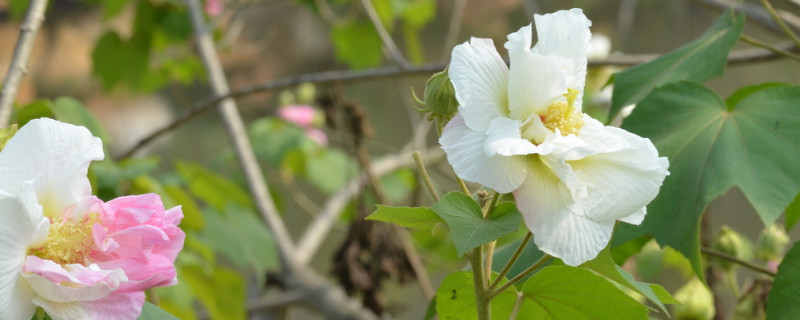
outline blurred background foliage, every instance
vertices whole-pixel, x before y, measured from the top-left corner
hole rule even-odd
[[[145,136],[171,122],[201,100],[212,96],[206,82],[206,73],[195,51],[192,27],[184,3],[177,0],[64,0],[51,2],[17,100],[14,119],[20,126],[29,120],[44,116],[86,126],[105,143],[107,158],[91,167],[90,175],[95,193],[105,200],[126,194],[159,193],[167,206],[182,205],[185,217],[181,226],[187,233],[186,247],[177,260],[180,285],[148,291],[148,300],[182,319],[244,319],[249,317],[273,317],[247,303],[281,288],[270,279],[280,268],[272,237],[259,218],[215,111],[203,113],[139,150],[135,157],[116,159]],[[412,108],[411,91],[422,93],[428,73],[361,82],[309,85],[247,95],[237,99],[255,152],[264,168],[276,203],[295,239],[321,210],[327,198],[342,190],[359,172],[358,148],[361,143],[374,159],[404,151],[424,119]],[[608,37],[611,53],[667,53],[699,37],[721,12],[708,1],[617,0],[613,1],[455,0],[369,0],[381,23],[411,65],[447,62],[453,45],[467,41],[469,36],[492,38],[503,56],[505,35],[530,22],[532,15],[580,6],[593,22],[592,32]],[[206,0],[204,7],[230,86],[235,89],[296,75],[333,70],[360,70],[396,64],[358,0]],[[674,249],[660,249],[654,242],[641,238],[610,253],[640,280],[662,284],[670,292],[678,292],[693,276],[690,263]],[[727,233],[735,232],[739,240],[724,240],[750,246],[764,238],[764,224],[740,191],[734,187],[707,208],[708,224],[702,232],[725,239]],[[783,59],[727,67],[724,74],[705,83],[724,98],[743,86],[777,81],[798,84],[797,65]],[[334,254],[346,239],[351,220],[373,211],[378,197],[367,188],[349,203],[311,265],[328,276],[335,267]],[[443,230],[411,232],[436,285],[449,272],[462,268],[452,244]],[[381,307],[401,319],[417,319],[424,316],[428,304],[415,285],[387,282]],[[430,205],[414,170],[401,168],[379,179],[388,199],[395,205]],[[7,66],[27,0],[0,1],[0,66]],[[606,120],[610,99],[603,87],[617,67],[592,67],[583,108],[595,118]],[[458,188],[449,167],[440,161],[429,163],[429,169],[442,191]],[[278,110],[297,106],[313,106],[316,120],[305,124],[278,115]],[[743,32],[772,43],[784,39],[767,26],[748,20]],[[357,131],[344,105],[355,105],[366,120]],[[434,129],[412,145],[415,150],[437,145]],[[729,311],[737,304],[731,293],[720,289],[718,302]],[[500,244],[517,243],[525,233],[523,229],[501,238]],[[797,2],[775,1],[778,7],[798,12]],[[536,261],[541,253],[533,249],[519,265]],[[745,269],[732,277],[741,281],[757,277]],[[303,309],[293,312],[295,319],[312,315]],[[721,251],[740,256],[740,252],[720,247]],[[498,258],[511,253],[498,249]],[[789,235],[797,240],[796,227]],[[757,259],[742,253],[741,259]],[[797,221],[778,221],[791,226]]]

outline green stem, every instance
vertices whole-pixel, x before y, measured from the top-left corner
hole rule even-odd
[[[489,296],[491,300],[506,289],[518,282],[527,276],[532,273],[552,258],[549,254],[545,254],[542,258],[533,265],[528,268],[507,282],[491,292]]]
[[[800,40],[797,36],[786,24],[779,16],[775,9],[772,6],[768,0],[762,0],[760,1],[765,8],[780,27],[792,40],[799,49],[800,47]]]
[[[761,273],[774,277],[776,276],[776,273],[764,267],[745,261],[733,256],[717,251],[707,247],[701,247],[701,252],[707,255],[726,260],[733,262],[742,266]]]
[[[784,50],[780,49],[758,40],[744,35],[740,35],[740,40],[741,40],[752,45],[766,49],[774,53],[794,60],[800,62],[800,56]]]
[[[463,180],[460,178],[456,176],[456,179],[458,183],[461,188],[463,193],[469,196],[471,196],[471,192],[470,191]]]
[[[518,247],[515,251],[510,258],[496,278],[488,288],[492,289],[496,288],[504,277],[505,277],[519,257],[524,250],[528,243],[532,237],[532,233],[528,232]]]
[[[495,240],[487,244],[486,245],[486,251],[485,274],[490,275],[492,274],[491,269],[492,271],[493,258],[494,252],[496,245],[497,241]],[[500,196],[496,191],[493,191],[491,195],[491,200],[489,204],[483,209],[483,214],[485,220],[489,218],[497,203]],[[487,286],[488,284],[488,279],[487,280]]]
[[[413,152],[413,157],[419,172],[422,177],[426,187],[429,193],[435,202],[438,202],[440,199],[435,189],[428,173],[426,169],[419,150]]]
[[[473,250],[469,256],[470,263],[472,268],[478,319],[481,320],[491,320],[490,303],[492,297],[489,290],[486,285],[487,281],[487,277],[483,265],[483,246],[479,246]]]

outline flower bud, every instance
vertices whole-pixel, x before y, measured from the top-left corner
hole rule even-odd
[[[436,73],[427,81],[424,96],[424,101],[420,101],[416,96],[414,97],[417,103],[423,106],[417,110],[426,113],[430,112],[429,119],[448,120],[457,113],[458,102],[455,97],[455,90],[449,78],[447,68],[444,71]],[[447,122],[442,120],[442,123]]]
[[[715,238],[712,247],[716,250],[735,257],[745,261],[752,259],[752,243],[745,237],[727,226],[723,226]],[[729,270],[737,265],[732,262],[722,259],[717,259],[717,261],[725,270]]]
[[[297,99],[297,103],[302,104],[311,104],[315,101],[316,97],[316,89],[313,83],[303,83],[298,86],[296,90],[295,89]]]
[[[287,90],[284,90],[279,93],[278,98],[278,104],[279,106],[283,106],[294,105],[296,102],[296,100],[293,93],[292,92]]]
[[[771,226],[763,230],[759,235],[757,242],[756,254],[758,258],[768,261],[777,261],[781,259],[787,246],[790,242],[790,238],[786,233],[783,227],[777,224],[772,224]]]
[[[674,294],[674,298],[679,301],[682,305],[672,305],[674,319],[683,320],[712,319],[715,314],[714,300],[712,292],[695,276]]]

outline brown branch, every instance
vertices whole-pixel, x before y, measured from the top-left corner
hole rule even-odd
[[[337,82],[342,83],[366,81],[386,78],[430,75],[431,73],[443,70],[447,64],[437,63],[405,68],[394,66],[376,68],[358,71],[333,71],[317,73],[311,73],[287,77],[231,91],[224,95],[217,95],[209,97],[196,103],[190,108],[186,110],[169,124],[155,131],[140,141],[127,151],[122,153],[114,158],[118,160],[132,156],[138,150],[164,134],[182,125],[227,98],[236,98],[295,86],[304,83],[327,84]],[[618,66],[630,66],[650,61],[656,58],[658,54],[642,54],[634,55],[616,54],[600,60],[589,60],[589,67]],[[781,56],[764,49],[745,49],[731,52],[728,59],[729,65],[758,62],[781,58]],[[793,44],[787,42],[775,46],[787,51],[797,51]]]
[[[747,261],[742,260],[738,258],[715,250],[705,246],[701,248],[701,252],[707,255],[732,262],[752,270],[758,272],[774,277],[777,276],[775,272],[764,267]]]
[[[30,55],[35,39],[36,34],[44,19],[44,13],[47,6],[47,0],[31,0],[29,4],[29,8],[25,19],[20,27],[21,31],[14,51],[12,60],[1,91],[0,92],[0,127],[4,127],[8,125],[14,101],[22,79],[28,71],[27,66]]]

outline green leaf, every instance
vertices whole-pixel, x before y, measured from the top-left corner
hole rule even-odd
[[[459,192],[450,192],[430,208],[446,221],[459,256],[480,245],[497,239],[501,236],[518,230],[521,219],[521,215],[512,202],[504,202],[497,205],[488,218],[484,219],[481,208],[471,197]]]
[[[614,261],[608,249],[603,249],[596,258],[581,265],[582,267],[593,271],[609,280],[624,286],[644,296],[658,306],[665,314],[669,314],[663,303],[676,303],[676,301],[659,285],[636,281],[631,274],[618,266]],[[656,293],[656,291],[661,292],[665,300],[662,300]]]
[[[567,266],[551,266],[543,269],[531,277],[524,285],[522,291],[526,299],[524,305],[530,306],[525,318],[534,319],[567,319],[571,320],[586,319],[600,320],[607,319],[647,319],[648,312],[647,308],[617,288],[605,279],[585,269]]]
[[[787,85],[773,85],[745,88],[734,94],[728,105],[712,91],[697,83],[679,82],[654,90],[649,97],[640,103],[625,123],[623,128],[652,140],[661,154],[669,158],[671,175],[667,177],[658,196],[648,207],[648,215],[641,227],[622,225],[618,234],[633,235],[652,234],[661,245],[671,246],[689,258],[696,273],[702,278],[701,258],[699,248],[699,220],[707,205],[733,187],[740,188],[766,225],[770,225],[796,196],[800,191],[800,168],[795,161],[800,158],[800,116],[797,107],[800,103],[800,87]]]
[[[800,282],[800,246],[796,242],[786,255],[780,265],[768,296],[768,303],[766,308],[767,314],[767,320],[784,320],[796,319],[800,312],[800,292],[798,285]]]
[[[296,149],[299,147],[304,135],[303,130],[298,126],[284,122],[277,118],[273,117],[265,117],[252,122],[248,129],[249,134],[255,153],[261,158],[266,160],[271,165],[276,167],[282,164],[289,151]]]
[[[535,244],[534,241],[529,241],[516,261],[509,270],[505,278],[513,278],[538,261],[545,255]],[[501,271],[514,252],[521,243],[522,239],[519,239],[499,248],[495,250],[492,267],[493,271],[497,272]]]
[[[21,108],[17,109],[16,114],[16,123],[21,127],[31,120],[44,117],[49,118],[55,118],[52,108],[53,108],[53,104],[50,100],[44,99],[36,100],[28,104]]]
[[[226,178],[210,171],[197,164],[193,164],[184,162],[177,162],[176,165],[178,172],[185,181],[190,191],[193,195],[211,206],[216,210],[220,212],[224,212],[230,203],[247,208],[254,208],[249,195],[241,186]]]
[[[52,111],[56,119],[60,121],[86,127],[94,136],[98,137],[106,143],[109,143],[109,137],[97,118],[80,102],[72,98],[66,97],[58,97],[53,104]]]
[[[382,43],[373,25],[365,21],[357,21],[345,26],[335,27],[332,31],[331,38],[334,44],[336,51],[336,58],[354,69],[361,69],[376,66],[380,64],[383,58]]]
[[[436,224],[444,222],[433,210],[425,207],[396,207],[377,205],[377,210],[365,218],[368,220],[373,220],[394,223],[401,226],[409,228],[417,229],[432,230]]]
[[[145,36],[138,34],[129,40],[123,40],[116,32],[110,31],[101,37],[98,41],[92,54],[93,68],[93,73],[99,77],[105,89],[109,89],[121,83],[125,83],[134,88],[140,88],[149,70],[150,51],[149,38]]]
[[[436,311],[440,319],[477,320],[477,308],[472,271],[460,271],[452,273],[445,278],[437,290],[435,298],[436,304]],[[517,300],[517,292],[514,286],[510,286],[492,300],[490,307],[492,317],[496,319],[509,319],[511,313]],[[507,280],[503,279],[500,284],[507,283]],[[520,310],[519,315],[526,314]]]
[[[174,185],[168,185],[164,187],[164,192],[171,197],[176,202],[182,206],[182,211],[184,216],[180,224],[182,229],[187,230],[195,230],[202,229],[205,224],[200,208],[191,196],[181,187]]]
[[[5,146],[8,141],[15,135],[18,130],[18,126],[16,124],[12,124],[4,128],[0,129],[0,150],[2,150]]]
[[[789,204],[785,210],[785,214],[786,226],[785,228],[787,232],[791,230],[794,225],[800,220],[800,194],[798,194],[793,201]]]
[[[388,198],[391,203],[407,203],[407,199],[411,195],[411,191],[416,187],[416,175],[410,168],[402,168],[380,178],[380,181]]]
[[[329,194],[337,191],[347,183],[357,172],[357,167],[355,162],[350,156],[338,149],[320,149],[311,154],[306,154],[306,166],[305,168],[306,174],[305,178],[324,193]]]
[[[246,288],[243,278],[236,272],[226,268],[218,267],[208,274],[198,266],[185,266],[180,269],[180,273],[192,289],[194,294],[202,304],[212,319],[219,319],[242,320],[247,319],[245,306],[246,296],[245,290]]]
[[[10,14],[12,19],[20,19],[27,10],[29,6],[30,0],[8,0]]]
[[[179,320],[178,318],[165,311],[157,306],[156,306],[149,302],[145,302],[143,306],[142,312],[138,320]]]
[[[211,210],[204,210],[203,215],[207,227],[200,231],[198,235],[202,242],[206,244],[216,252],[227,258],[235,265],[239,267],[252,267],[261,284],[268,268],[278,268],[278,256],[271,234],[262,221],[258,219],[254,213],[245,209],[231,205],[223,215]]]
[[[735,14],[732,10],[726,10],[705,33],[702,37],[673,52],[663,55],[652,61],[629,68],[615,75],[612,102],[608,119],[613,119],[624,106],[634,104],[645,98],[656,87],[683,80],[691,80],[701,82],[722,74],[727,60],[727,55],[737,41],[744,23],[744,13]]]

